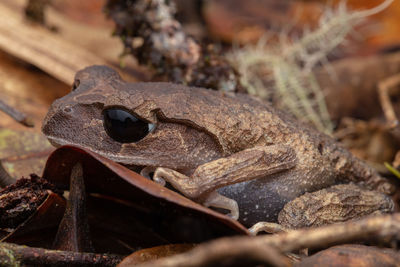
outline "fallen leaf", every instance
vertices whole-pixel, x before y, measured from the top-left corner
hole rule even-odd
[[[22,177],[26,177],[32,173],[41,173],[45,162],[48,156],[54,149],[47,140],[43,134],[25,131],[20,131],[8,129],[0,129],[0,159],[3,166],[10,175],[16,179]]]
[[[93,248],[90,236],[87,213],[86,200],[86,193],[83,179],[82,166],[78,162],[73,168],[71,172],[70,183],[70,190],[66,208],[62,219],[58,228],[57,234],[53,245],[53,249],[80,252],[93,252]]]
[[[86,189],[91,196],[88,209],[90,229],[94,238],[101,233],[102,239],[107,234],[111,238],[110,228],[114,228],[114,239],[121,240],[121,243],[127,242],[127,247],[131,246],[135,250],[139,248],[178,243],[197,243],[223,236],[238,235],[247,235],[248,231],[244,226],[224,215],[202,206],[124,167],[114,162],[89,151],[85,151],[81,148],[70,146],[63,146],[54,151],[47,161],[43,177],[62,189],[68,189],[71,169],[78,162],[82,164]],[[99,244],[95,245],[97,240],[93,240],[97,252]],[[148,233],[146,237],[142,235]]]
[[[65,200],[62,196],[47,189],[42,188],[39,182],[37,186],[30,184],[29,179],[25,179],[27,184],[21,184],[15,188],[16,190],[6,193],[3,190],[2,201],[11,201],[16,207],[11,211],[17,214],[12,214],[17,221],[16,215],[21,216],[19,219],[23,219],[24,216],[28,215],[28,217],[15,228],[6,230],[4,228],[0,233],[0,242],[11,242],[19,244],[28,244],[32,245],[45,246],[53,239],[65,208]],[[37,203],[31,203],[40,200],[36,197],[44,193],[48,195],[45,198],[31,215],[26,214],[27,205],[33,205]],[[27,191],[31,194],[20,196],[17,195]],[[38,190],[43,191],[35,193],[30,190]],[[31,196],[34,199],[24,199]],[[35,183],[39,180],[31,180]],[[30,188],[23,188],[25,186]],[[20,193],[18,189],[22,190]],[[27,200],[29,203],[25,203]],[[30,178],[34,179],[38,178]]]
[[[158,259],[164,257],[166,257],[174,255],[185,252],[193,248],[195,246],[192,244],[174,244],[170,245],[167,245],[154,247],[140,250],[135,252],[128,256],[116,266],[118,267],[128,267],[136,265],[145,262]]]
[[[55,33],[48,30],[38,25],[33,24],[24,19],[23,13],[15,11],[4,4],[0,2],[0,48],[8,53],[34,65],[67,84],[71,83],[77,71],[87,66],[97,64],[103,65],[107,63],[105,60],[80,47],[66,41]]]

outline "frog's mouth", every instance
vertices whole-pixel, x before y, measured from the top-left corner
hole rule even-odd
[[[47,138],[51,145],[52,145],[57,148],[64,145],[68,145],[67,144],[64,139],[59,138],[52,136],[47,136]],[[68,144],[70,144],[69,142]]]
[[[106,155],[100,151],[90,148],[91,151],[101,155],[102,156],[110,159],[118,163],[122,164],[131,170],[139,174],[148,179],[153,180],[153,174],[157,167],[155,167],[147,165],[139,165],[125,164],[124,165],[123,160],[119,160],[119,157],[115,157],[116,159],[111,158],[109,154]],[[62,146],[65,145],[70,145],[78,147],[85,149],[82,145],[76,144],[73,143],[64,139],[52,136],[47,136],[47,137],[49,141],[53,146],[57,148]],[[168,188],[177,192],[173,187],[169,186],[168,187]]]
[[[114,153],[105,153],[104,151],[95,149],[91,147],[86,147],[81,144],[65,140],[65,139],[49,135],[47,137],[49,141],[53,146],[57,148],[65,145],[69,145],[74,146],[87,150],[91,151],[104,157],[111,160],[123,165],[135,171],[139,168],[144,168],[148,166],[152,166],[154,165],[151,159],[144,157],[135,157],[135,165],[132,164],[132,158],[128,158]]]

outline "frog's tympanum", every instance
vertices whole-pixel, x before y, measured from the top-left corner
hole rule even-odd
[[[55,146],[70,144],[88,149],[129,167],[136,166],[143,167],[141,174],[147,176],[154,171],[153,179],[160,183],[168,183],[185,196],[205,205],[229,210],[232,217],[237,218],[247,226],[260,221],[275,221],[279,212],[285,204],[307,192],[311,192],[337,184],[353,182],[365,188],[388,194],[394,190],[393,186],[362,161],[340,146],[332,139],[308,126],[301,124],[283,112],[274,109],[267,104],[247,95],[238,95],[168,83],[125,83],[116,71],[104,66],[92,66],[76,73],[73,91],[53,103],[44,121],[43,132]]]

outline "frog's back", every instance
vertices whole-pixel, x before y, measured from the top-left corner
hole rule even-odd
[[[156,107],[159,111],[160,119],[180,121],[189,124],[208,132],[216,138],[222,147],[225,153],[230,154],[257,145],[264,145],[284,142],[291,139],[298,131],[296,124],[290,117],[272,108],[266,103],[247,95],[241,94],[233,94],[199,88],[189,87],[168,83],[137,83],[132,85],[136,90],[140,89],[145,100],[154,101]]]

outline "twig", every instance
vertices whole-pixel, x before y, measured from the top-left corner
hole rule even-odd
[[[16,121],[20,123],[25,126],[29,127],[33,127],[34,125],[32,121],[23,113],[8,105],[1,100],[0,101],[0,110],[4,112],[14,119]]]
[[[393,93],[391,89],[392,89],[396,86],[400,86],[400,74],[397,74],[385,79],[382,81],[378,83],[378,89],[380,100],[381,105],[385,116],[388,123],[388,128],[392,129],[398,126],[399,122],[394,111],[393,106],[390,99],[390,95]]]
[[[140,265],[137,267],[160,266],[167,266],[171,267],[184,266],[206,266],[210,263],[211,259],[215,262],[222,262],[227,260],[227,258],[248,257],[254,259],[258,255],[264,255],[264,258],[259,257],[258,260],[265,259],[264,263],[275,264],[274,266],[283,266],[287,263],[286,258],[279,257],[276,253],[277,250],[282,253],[289,252],[305,248],[312,249],[329,246],[335,244],[365,240],[388,241],[392,239],[400,240],[400,213],[390,215],[369,217],[356,221],[351,221],[340,224],[335,224],[317,228],[297,230],[273,235],[252,237],[244,237],[222,238],[199,246],[188,252],[170,257],[157,260]]]
[[[369,217],[356,221],[349,221],[345,223],[328,225],[323,227],[308,229],[302,229],[289,232],[285,234],[278,234],[267,238],[257,237],[259,238],[256,242],[258,246],[266,245],[270,245],[277,248],[283,252],[288,252],[304,248],[308,248],[312,249],[342,243],[375,239],[382,241],[386,239],[400,239],[400,213],[390,215]]]
[[[5,187],[9,185],[14,183],[15,181],[5,169],[2,164],[1,159],[0,162],[0,188]]]
[[[115,267],[123,258],[123,256],[110,254],[80,253],[76,252],[42,249],[44,248],[35,248],[24,246],[1,242],[0,243],[0,265],[7,267],[24,265],[45,266],[43,265],[52,266],[109,266]]]

